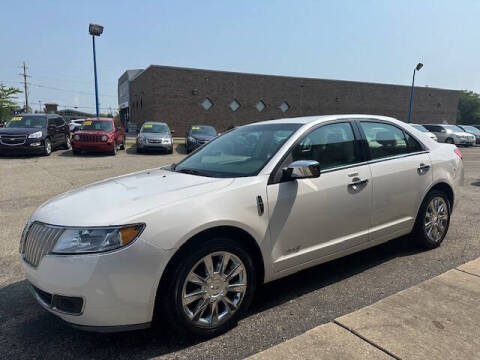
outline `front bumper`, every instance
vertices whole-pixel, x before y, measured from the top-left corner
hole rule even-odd
[[[98,152],[109,152],[113,151],[113,142],[98,142],[92,143],[77,141],[72,141],[72,149],[76,151]]]
[[[147,141],[141,142],[137,140],[136,145],[138,149],[151,150],[157,150],[172,151],[173,149],[173,144],[171,143],[163,143],[157,142],[153,143]]]
[[[154,308],[156,291],[161,275],[166,264],[167,252],[157,248],[137,239],[133,244],[123,249],[101,254],[65,255],[46,255],[36,268],[21,260],[27,279],[32,284],[32,290],[37,300],[44,308],[67,322],[92,331],[119,331],[127,329],[145,327],[151,322]],[[52,300],[54,296],[61,298],[67,298],[82,299],[81,310],[71,313],[55,306]]]
[[[21,145],[5,145],[0,142],[0,154],[41,154],[44,150],[44,139],[27,139],[25,143]]]
[[[457,144],[461,145],[465,145],[470,146],[475,144],[475,139],[465,139],[457,138]]]

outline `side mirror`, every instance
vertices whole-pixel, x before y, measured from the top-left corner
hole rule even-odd
[[[175,134],[175,131],[174,130],[170,130],[171,134]]]
[[[320,176],[320,165],[318,161],[312,160],[299,160],[293,162],[289,165],[287,169],[284,169],[284,173],[287,179],[297,179],[316,178]]]

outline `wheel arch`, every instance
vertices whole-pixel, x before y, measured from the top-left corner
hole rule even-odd
[[[192,249],[204,240],[208,238],[225,236],[235,241],[239,244],[252,256],[257,276],[257,284],[261,284],[264,282],[265,272],[265,265],[261,249],[253,236],[245,230],[235,226],[229,225],[220,225],[203,230],[193,235],[181,245],[169,260],[160,278],[155,296],[154,309],[154,317],[158,307],[157,302],[165,292],[165,288],[168,284],[168,278],[174,274],[175,266],[183,254],[184,254]]]
[[[424,198],[432,191],[435,190],[441,191],[441,192],[445,193],[450,203],[451,210],[452,209],[453,209],[455,198],[455,197],[453,189],[449,183],[442,181],[435,184],[429,189]]]

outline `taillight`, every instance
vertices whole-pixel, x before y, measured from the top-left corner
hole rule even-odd
[[[461,152],[458,148],[454,148],[456,149],[454,151],[457,156],[459,156],[459,158],[463,160],[463,156]]]

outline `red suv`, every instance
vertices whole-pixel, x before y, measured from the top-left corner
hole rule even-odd
[[[95,118],[93,119],[86,119],[79,130],[75,132],[72,141],[72,146],[73,154],[76,155],[82,151],[103,152],[108,152],[113,155],[116,155],[117,149],[124,150],[125,148],[125,131],[118,119],[106,118]]]

